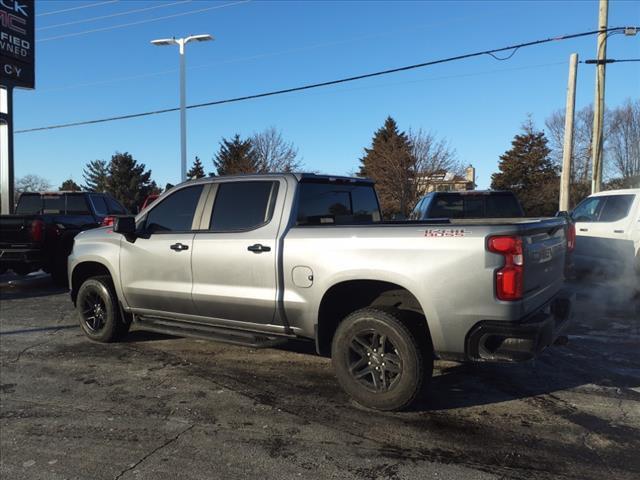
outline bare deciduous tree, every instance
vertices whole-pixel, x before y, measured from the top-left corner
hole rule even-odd
[[[50,182],[43,177],[33,174],[28,174],[16,180],[14,191],[14,203],[18,201],[19,195],[25,192],[38,192],[50,190],[52,188]]]
[[[433,133],[429,132],[424,132],[420,129],[416,131],[409,131],[408,137],[411,144],[411,152],[415,162],[414,169],[417,175],[429,175],[442,171],[463,175],[463,167],[457,158],[455,150],[451,148],[447,141],[443,139],[437,139]]]
[[[622,179],[639,176],[640,174],[640,100],[631,101],[629,98],[623,105],[615,109],[611,116],[611,125],[609,130],[607,154],[608,159],[611,166]]]
[[[573,184],[587,184],[591,182],[592,163],[591,152],[593,120],[593,107],[589,105],[576,112],[574,124],[574,141],[571,178]],[[561,165],[563,153],[565,114],[564,110],[558,110],[545,120],[551,151],[551,158],[557,165]],[[605,111],[605,127],[603,140],[606,146],[609,135],[609,128],[611,115],[609,111]]]
[[[35,192],[46,191],[51,189],[51,183],[43,177],[33,174],[28,174],[16,180],[15,186],[15,190],[17,193],[30,192]]]
[[[298,157],[298,149],[294,146],[292,142],[287,142],[282,136],[281,132],[274,127],[269,127],[263,131],[255,134],[251,137],[251,141],[258,165],[258,172],[292,172],[300,169],[302,164]]]

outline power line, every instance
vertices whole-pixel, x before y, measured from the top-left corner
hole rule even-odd
[[[204,12],[233,6],[250,2],[252,0],[241,0],[235,2],[223,4],[185,12],[148,19],[105,27],[88,30],[44,38],[36,41],[38,43],[55,40],[79,36],[94,33],[106,31],[138,25],[144,24],[167,19],[200,13]]]
[[[120,0],[107,0],[109,1],[104,1],[91,4],[74,7],[58,10],[41,13],[36,15],[36,17],[40,17],[54,15],[82,9],[91,8],[103,5],[115,3]]]
[[[328,81],[255,94],[189,105],[186,109],[194,109],[255,99],[308,90],[327,86],[334,85],[406,71],[486,55],[492,55],[496,53],[529,47],[557,41],[561,41],[583,37],[600,33],[601,29],[548,38],[490,50],[481,51],[400,67]],[[13,133],[23,133],[73,127],[143,117],[177,111],[180,109],[175,107],[158,110],[77,122],[18,130]],[[602,31],[610,31],[619,30],[624,27],[614,27]]]
[[[398,32],[398,28],[376,33],[327,42],[319,43],[290,49],[264,53],[214,62],[210,62],[194,65],[190,65],[186,68],[189,71],[206,68],[268,58],[283,55],[294,53],[298,53],[321,48],[340,45],[373,38],[383,37],[390,34]],[[158,76],[178,72],[179,68],[165,70],[112,78],[98,81],[73,84],[66,84],[62,86],[42,89],[38,89],[37,93],[43,93],[68,90],[77,88],[86,87],[107,85],[118,82]],[[426,24],[416,25],[409,28],[403,28],[402,32],[412,31],[429,27],[436,25],[441,25],[442,22],[434,22]],[[464,17],[457,17],[456,21],[464,19]]]
[[[616,63],[631,62],[640,62],[640,59],[608,59],[600,60],[594,59],[591,59],[587,60],[581,61],[578,63],[587,64],[595,64],[597,65],[602,64]]]
[[[95,21],[138,13],[172,6],[191,2],[194,0],[182,0],[176,2],[159,4],[149,7],[141,8],[105,15],[77,20],[59,24],[49,25],[36,29],[37,32],[56,28],[86,23]]]

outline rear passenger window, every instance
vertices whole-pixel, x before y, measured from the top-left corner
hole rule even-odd
[[[202,191],[202,185],[199,185],[191,187],[183,188],[170,195],[152,209],[147,216],[146,221],[146,230],[151,233],[166,232],[178,232],[191,231],[194,214]]]
[[[326,183],[300,183],[300,197],[298,203],[297,225],[351,224],[380,222],[380,212],[378,202],[373,187],[368,185],[349,185]]]
[[[602,209],[599,220],[601,222],[612,222],[620,220],[627,216],[634,199],[634,195],[611,195],[611,196],[602,197],[607,199]]]
[[[104,198],[100,195],[91,195],[91,201],[95,210],[96,214],[100,216],[104,216],[108,215],[108,208]]]
[[[20,198],[16,210],[16,214],[23,215],[30,215],[42,213],[41,212],[43,205],[41,196],[39,194],[35,195],[23,194]]]
[[[253,181],[249,182],[231,182],[219,184],[215,200],[210,223],[210,230],[216,232],[245,231],[254,229],[269,222],[272,216],[278,189],[278,182],[268,181]]]
[[[518,202],[514,195],[506,194],[490,194],[486,199],[486,217],[491,218],[511,218],[522,217],[522,212]]]
[[[43,207],[42,214],[64,214],[65,210],[65,199],[63,195],[43,195],[42,199],[43,201]]]
[[[464,216],[463,201],[460,195],[438,195],[432,204],[429,216],[431,218],[463,218]]]
[[[66,214],[71,215],[90,215],[90,211],[86,201],[85,195],[82,194],[78,195],[74,195],[70,194],[66,196]]]
[[[109,208],[109,213],[114,214],[125,214],[127,213],[126,209],[115,200],[107,196],[108,197],[103,197],[105,198]]]

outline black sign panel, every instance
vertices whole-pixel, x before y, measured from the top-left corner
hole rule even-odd
[[[0,85],[30,88],[35,88],[35,0],[0,0]]]

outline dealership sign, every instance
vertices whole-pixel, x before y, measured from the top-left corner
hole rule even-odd
[[[0,84],[7,86],[30,88],[35,88],[35,43],[34,39],[35,27],[34,19],[35,15],[34,0],[0,0]]]

